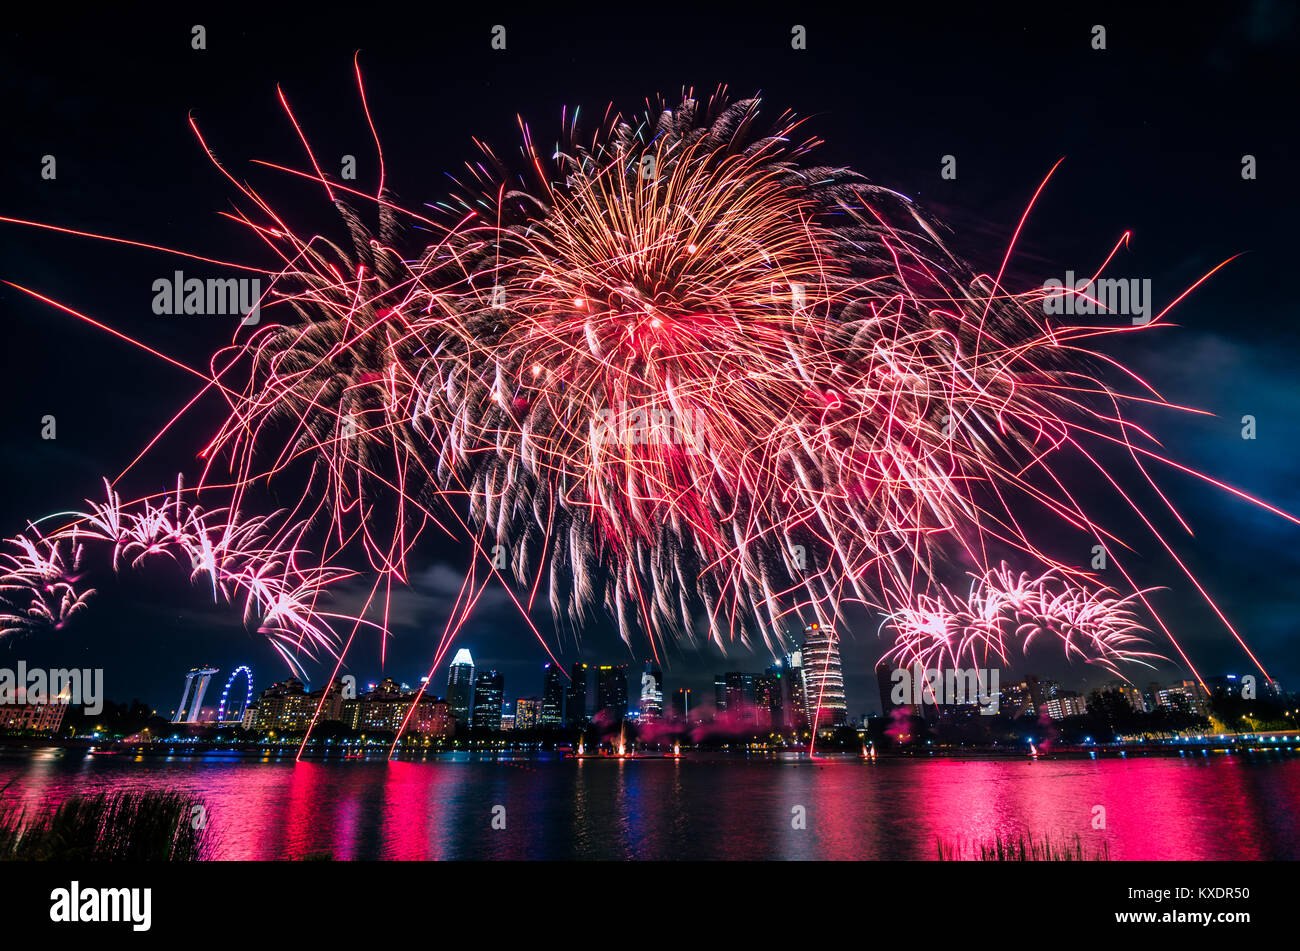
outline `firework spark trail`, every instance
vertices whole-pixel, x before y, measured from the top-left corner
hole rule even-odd
[[[94,593],[93,589],[77,589],[82,577],[82,547],[74,542],[24,536],[9,540],[10,551],[0,553],[0,638],[13,634],[29,633],[45,629],[61,629],[71,617],[84,610]]]
[[[439,478],[471,485],[470,517],[513,554],[513,573],[523,585],[541,578],[535,550],[550,545],[552,611],[576,623],[602,608],[614,615],[626,640],[638,627],[660,642],[693,628],[693,612],[703,607],[714,638],[724,644],[751,618],[774,650],[786,618],[842,619],[846,602],[894,606],[938,581],[955,554],[986,566],[990,547],[1012,548],[1071,584],[1085,624],[1106,624],[1103,607],[1127,608],[1081,586],[1088,582],[1041,551],[1023,526],[1026,501],[1098,537],[1114,538],[1085,514],[1050,466],[1054,457],[1073,450],[1100,467],[1081,441],[1084,429],[1112,427],[1123,446],[1147,435],[1118,415],[1123,395],[1077,368],[1078,339],[1099,329],[1049,326],[1041,316],[1041,292],[1014,296],[965,270],[942,246],[935,227],[906,199],[842,169],[801,168],[792,123],[767,136],[752,135],[755,102],[702,109],[688,99],[677,111],[662,109],[647,138],[617,120],[607,137],[556,154],[557,169],[549,173],[523,127],[535,184],[507,191],[484,167],[470,169],[482,191],[462,208],[487,207],[478,226],[463,229],[455,255],[444,246],[424,259],[421,281],[446,287],[446,270],[468,272],[458,307],[428,316],[424,336],[439,340],[420,376],[417,424],[437,453]],[[1081,640],[1113,660],[1128,649],[1102,629]],[[1099,395],[1117,406],[1109,417],[1088,402]],[[1062,637],[1067,654],[1079,653],[1078,638]]]
[[[387,599],[427,527],[471,543],[477,556],[434,656],[437,666],[490,579],[511,575],[525,593],[506,590],[548,653],[527,612],[544,583],[558,630],[609,613],[626,641],[642,631],[655,655],[667,640],[694,637],[699,617],[720,647],[756,632],[775,651],[790,623],[842,621],[854,602],[883,613],[898,658],[1000,657],[1041,637],[1056,638],[1066,655],[1106,666],[1150,660],[1134,605],[1143,604],[1194,674],[1190,660],[1141,589],[1124,596],[1049,554],[1030,527],[1043,518],[1119,548],[1132,547],[1087,513],[1061,475],[1081,464],[1098,471],[1190,579],[1191,574],[1096,447],[1121,449],[1184,530],[1191,530],[1142,463],[1158,459],[1295,521],[1276,508],[1164,457],[1154,436],[1124,418],[1125,403],[1175,408],[1125,366],[1084,346],[1102,334],[1146,331],[1215,270],[1191,285],[1145,327],[1070,326],[1045,320],[1040,289],[1019,295],[1003,288],[1014,236],[995,276],[975,274],[943,245],[940,227],[905,197],[844,168],[816,167],[790,115],[762,129],[755,100],[655,105],[635,124],[611,112],[582,143],[576,113],[549,160],[521,119],[526,174],[514,180],[487,146],[462,189],[431,218],[399,207],[385,189],[382,151],[357,68],[357,82],[381,166],[373,194],[326,177],[281,89],[278,96],[312,168],[261,165],[318,183],[346,223],[348,243],[297,236],[263,196],[225,170],[191,120],[204,152],[256,210],[226,216],[251,230],[276,258],[262,313],[286,315],[214,354],[204,387],[166,427],[209,391],[225,398],[230,416],[203,448],[199,491],[213,490],[216,466],[229,466],[230,513],[258,483],[293,484],[293,541],[259,554],[261,572],[224,571],[176,496],[126,517],[115,497],[91,513],[116,565],[196,547],[216,598],[240,591],[278,634],[315,644],[315,601],[338,575],[326,566],[358,547],[376,576],[363,615],[377,602],[387,634]],[[260,525],[232,519],[226,528],[254,548]],[[6,562],[14,572],[55,555],[32,548]],[[964,601],[943,580],[965,569],[975,581]],[[1196,578],[1191,581],[1266,676],[1266,672]],[[1141,390],[1126,394],[1096,374],[1110,367]],[[36,616],[68,617],[82,606],[75,597]],[[375,230],[344,199],[374,204]],[[315,569],[300,568],[313,530]],[[401,250],[417,231],[426,246],[411,255]],[[1098,269],[1099,275],[1129,238],[1125,233]],[[475,581],[478,556],[492,567]]]
[[[87,573],[83,566],[87,548],[104,548],[111,571],[139,571],[157,559],[189,567],[191,583],[207,583],[214,602],[240,605],[245,623],[255,624],[294,671],[302,671],[296,655],[314,656],[316,648],[335,654],[335,637],[328,619],[343,617],[323,610],[318,603],[328,588],[355,574],[343,569],[299,566],[298,558],[305,553],[286,541],[302,527],[284,523],[277,514],[244,518],[229,509],[207,509],[187,500],[183,484],[155,499],[144,499],[126,505],[105,480],[105,502],[88,501],[88,511],[73,514],[72,523],[42,535],[36,529],[7,541],[11,551],[0,555],[0,598],[9,606],[0,617],[6,626],[0,635],[61,624],[84,607],[93,590],[78,593],[75,587]],[[61,608],[43,613],[36,607],[50,592]],[[19,610],[29,597],[33,608]]]
[[[1015,573],[1004,565],[972,578],[969,593],[964,598],[942,587],[937,594],[921,594],[886,618],[882,625],[892,633],[892,646],[883,658],[907,667],[917,663],[928,669],[959,668],[964,662],[979,667],[993,660],[1005,664],[1009,658],[1008,641],[1013,640],[1024,650],[1039,636],[1057,637],[1064,646],[1067,657],[1075,657],[1121,676],[1119,662],[1148,664],[1160,655],[1144,650],[1146,629],[1135,611],[1139,593],[1117,598],[1112,591],[1086,591],[1053,570],[1033,578],[1025,572]]]

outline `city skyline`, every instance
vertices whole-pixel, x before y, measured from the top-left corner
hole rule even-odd
[[[1206,689],[1189,678],[1175,681],[1104,679],[1092,684],[1082,681],[1059,681],[1029,673],[1020,680],[1003,679],[1000,693],[1004,703],[1026,691],[1034,709],[1056,708],[1048,715],[1053,720],[1084,711],[1082,700],[1095,691],[1122,693],[1132,704],[1137,697],[1142,709],[1181,707],[1180,697],[1186,697],[1186,706],[1198,710],[1205,697],[1246,675],[1230,672],[1208,676]],[[713,674],[708,692],[665,682],[661,672],[658,681],[658,715],[647,718],[640,695],[623,700],[623,717],[634,720],[678,718],[674,696],[684,691],[699,698],[692,703],[689,713],[703,721],[735,707],[735,698],[763,710],[763,677],[789,673],[802,651],[795,651],[760,671],[730,671]],[[515,715],[521,700],[531,705],[528,723],[537,728],[572,726],[575,680],[560,681],[555,664],[543,664],[535,686],[525,681],[518,691],[510,690],[515,684],[491,670],[485,693],[496,720]],[[423,678],[414,683],[386,676],[376,681],[348,681],[356,696],[372,695],[386,685],[411,697],[418,693],[429,701],[447,705],[449,717],[467,726],[490,729],[488,720],[475,724],[472,718],[476,681],[470,681],[469,706],[457,706],[456,689],[463,667],[473,668],[471,647],[460,648],[445,670],[441,693]],[[887,699],[894,688],[892,673],[909,669],[881,663],[874,668],[874,688],[858,706],[846,701],[839,709],[844,719],[833,718],[827,710],[822,726],[859,725],[869,717],[887,717],[897,705]],[[196,710],[214,713],[227,705],[224,691],[219,705],[204,702],[203,690],[191,690],[191,682],[198,677],[209,682],[218,669],[199,666],[185,674],[184,706],[165,712],[175,723],[209,724],[232,721],[228,718],[193,719]],[[298,683],[308,692],[320,693],[320,688],[290,676],[258,690],[249,667],[242,665],[231,671],[226,692],[241,674],[247,676],[248,700],[237,705],[241,715],[265,693],[288,683]],[[591,676],[582,691],[581,716],[588,724],[597,711],[615,709],[603,703],[599,676]],[[807,681],[801,681],[798,692],[788,687],[768,710],[802,711]],[[1284,690],[1275,680],[1257,685],[1263,696],[1277,696]],[[603,670],[626,675],[627,665],[587,665],[594,673]],[[646,661],[644,667],[659,671],[653,661]],[[185,722],[179,719],[182,710],[189,714]]]
[[[1037,757],[1039,743],[1075,753],[1144,740],[1178,744],[1290,742],[1300,730],[1300,696],[1232,674],[1210,677],[1208,687],[1189,680],[1166,685],[1151,681],[1144,689],[1118,680],[1085,694],[1031,674],[1024,681],[963,688],[961,671],[908,687],[908,671],[881,664],[876,671],[883,714],[858,717],[819,716],[806,702],[808,683],[796,654],[791,665],[774,664],[761,674],[737,672],[715,675],[715,701],[687,707],[688,690],[679,687],[669,708],[650,702],[664,688],[647,663],[643,702],[627,703],[624,666],[602,665],[588,693],[570,692],[561,708],[548,710],[541,696],[518,696],[511,704],[501,675],[485,670],[474,679],[474,705],[467,718],[426,684],[415,687],[386,678],[361,688],[349,676],[314,690],[294,677],[255,691],[252,672],[245,666],[231,673],[217,708],[203,704],[202,684],[218,671],[200,666],[187,673],[181,706],[170,719],[134,711],[134,732],[108,729],[65,688],[57,698],[11,700],[0,716],[0,735],[48,737],[134,745],[138,752],[158,743],[275,748],[311,744],[310,756],[330,756],[330,749],[388,750],[388,756],[460,750],[520,750],[536,755],[587,756],[652,756],[740,746],[748,752],[796,751],[800,756],[853,751],[870,760],[880,753],[985,751],[1007,756],[1021,741]],[[238,676],[246,677],[248,703],[228,705],[230,687]],[[463,651],[447,669],[448,686],[456,687],[467,657]],[[110,722],[122,723],[123,708],[109,700]],[[547,669],[543,689],[555,685]],[[1244,725],[1260,735],[1238,732]]]
[[[1153,190],[1126,169],[1117,181],[1111,164],[1088,147],[1089,136],[1067,129],[1050,150],[1040,143],[986,168],[977,188],[969,178],[943,179],[931,166],[943,154],[988,155],[983,126],[938,129],[896,102],[881,103],[891,124],[908,130],[905,154],[894,154],[860,131],[867,126],[861,104],[834,82],[769,85],[773,75],[737,58],[726,72],[750,88],[764,88],[780,106],[819,113],[811,125],[826,142],[831,165],[867,162],[866,171],[918,202],[961,215],[953,229],[977,267],[994,274],[1031,194],[1063,152],[1069,154],[1017,246],[1025,252],[1009,263],[1017,287],[1042,285],[1042,275],[1084,274],[1081,264],[1128,227],[1145,238],[1130,249],[1156,288],[1184,288],[1220,260],[1247,247],[1258,248],[1220,271],[1177,306],[1178,327],[1165,334],[1126,334],[1123,345],[1135,371],[1159,383],[1173,403],[1203,407],[1214,416],[1164,418],[1159,431],[1188,454],[1187,463],[1198,470],[1214,472],[1288,511],[1295,509],[1289,415],[1284,410],[1288,391],[1277,364],[1293,333],[1273,284],[1264,278],[1281,240],[1258,241],[1258,235],[1275,235],[1276,221],[1270,210],[1286,202],[1273,175],[1245,184],[1235,168],[1229,193],[1203,187],[1220,155],[1201,142],[1192,166],[1170,165],[1165,186]],[[36,439],[30,427],[8,433],[13,458],[30,458],[33,479],[18,471],[4,503],[13,532],[40,515],[99,497],[99,479],[110,462],[129,463],[123,444],[148,444],[153,431],[147,403],[181,405],[190,398],[183,372],[176,380],[145,351],[123,343],[110,361],[101,357],[112,343],[70,317],[59,332],[49,330],[56,315],[44,305],[9,288],[4,292],[17,317],[15,351],[44,355],[15,366],[14,420],[43,418],[47,387],[34,373],[43,365],[69,365],[82,395],[69,403],[59,439]],[[147,668],[167,669],[190,663],[197,652],[223,666],[239,657],[264,669],[275,655],[269,646],[249,655],[243,627],[228,609],[210,609],[195,590],[123,580],[121,588],[99,590],[95,607],[53,635],[58,650],[89,653],[97,666],[110,668],[121,693],[144,692],[159,678]],[[1258,655],[1283,683],[1300,676],[1286,639],[1290,636],[1285,582],[1296,570],[1285,526],[1272,524],[1273,517],[1205,484],[1175,482],[1166,488],[1170,502],[1205,526],[1185,542],[1213,584],[1206,584],[1247,643],[1259,645]],[[386,605],[392,639],[383,647],[363,635],[353,645],[357,670],[377,667],[381,656],[406,678],[430,662],[429,641],[438,639],[448,622],[473,547],[458,539],[411,557],[408,589],[396,592]],[[590,618],[578,652],[564,623],[557,625],[539,599],[525,619],[496,585],[488,587],[460,633],[474,643],[484,663],[513,677],[546,657],[528,625],[534,625],[566,668],[575,660],[614,662],[620,621],[603,609]],[[78,259],[89,269],[88,285],[111,288],[102,317],[134,339],[165,341],[182,361],[201,366],[218,337],[215,322],[180,322],[114,302],[133,300],[125,274],[137,275],[149,290],[156,268],[141,263],[140,251],[91,243]],[[138,212],[117,208],[132,234],[148,235],[150,222],[139,216],[160,179],[167,194],[185,193],[195,206],[223,207],[227,182],[201,180],[183,122],[176,142],[161,134],[162,118],[144,140],[164,158],[140,151],[121,164],[122,185]],[[411,150],[446,168],[458,167],[463,155],[437,140],[476,133],[482,123],[494,142],[511,142],[516,111],[540,121],[571,102],[569,89],[545,87],[528,103],[495,99],[490,109],[451,103],[444,130],[401,129]],[[1195,608],[1196,588],[1179,581],[1182,588],[1156,597],[1178,639],[1188,641],[1190,659],[1207,670],[1243,668],[1248,662],[1232,636],[1217,630],[1213,611]],[[889,646],[879,636],[880,616],[851,617],[845,626],[844,665],[850,692],[861,694],[871,681],[875,658]],[[1188,192],[1218,203],[1210,216],[1224,225],[1206,237],[1215,251],[1199,251],[1206,266],[1195,274],[1182,252],[1162,256],[1161,248],[1181,248],[1184,229],[1167,224],[1181,219]],[[39,272],[70,252],[71,235],[6,227],[15,268]],[[669,645],[658,658],[664,669],[702,691],[718,661],[698,643],[705,631],[690,631],[697,643]],[[62,206],[64,194],[52,186],[40,194],[15,194],[12,215],[28,222],[77,213],[78,203]],[[178,222],[175,242],[223,261],[234,239],[195,225]],[[129,475],[130,491],[149,494],[174,483],[177,467],[146,459]],[[373,101],[398,111],[415,108],[417,85],[381,76]],[[120,427],[76,425],[77,407],[108,405],[119,399],[128,407]],[[1135,587],[1169,584],[1170,572],[1152,565],[1160,546],[1147,546],[1134,555]],[[1179,350],[1224,371],[1207,393],[1204,373],[1192,372],[1182,359],[1168,360],[1158,341],[1177,337]],[[361,608],[370,593],[364,583],[346,583],[334,589],[341,614]],[[1262,561],[1227,552],[1216,539],[1250,537],[1270,552]],[[203,102],[224,107],[271,77],[248,77],[234,94],[203,88]],[[1265,296],[1250,322],[1224,320],[1245,294]],[[137,376],[151,380],[159,399],[142,404],[119,381]],[[162,83],[160,113],[170,109],[183,118],[191,104]],[[32,140],[49,140],[55,133],[33,111],[22,120]],[[648,631],[638,625],[626,660],[638,663],[655,654],[642,641]],[[138,638],[150,644],[129,662],[106,646]],[[1261,423],[1259,440],[1241,439],[1239,420],[1249,407]],[[1059,555],[1080,569],[1089,564],[1091,546],[1079,542]],[[326,57],[302,51],[304,73],[327,75]],[[647,93],[625,76],[616,99],[638,101]],[[335,92],[355,97],[355,76],[343,69]],[[24,646],[38,663],[46,657],[44,637],[33,637]],[[1109,78],[1106,89],[1118,107],[1129,87]],[[1202,77],[1201,96],[1223,102],[1218,85]],[[1147,122],[1139,113],[1124,114],[1139,137]],[[1057,677],[1048,657],[1033,657],[1028,663]],[[1089,197],[1094,191],[1107,195],[1105,206],[1094,209]],[[1047,106],[1041,102],[1017,115],[1022,122]],[[1058,214],[1073,224],[1068,229],[1049,229]],[[1013,137],[1018,141],[1032,140],[1032,122]],[[732,641],[741,665],[750,665],[743,647]],[[289,127],[284,150],[301,145]],[[147,697],[154,705],[171,704],[173,697]],[[1252,594],[1267,576],[1269,594]],[[190,639],[201,639],[208,650],[195,652]],[[990,25],[976,23],[978,35],[989,35]],[[49,348],[55,343],[69,351],[56,356]],[[117,371],[118,360],[133,368],[128,374]],[[267,499],[268,507],[298,496]],[[149,169],[145,178],[133,177],[136,167]],[[1247,121],[1234,103],[1234,121]],[[965,581],[959,568],[949,585]],[[665,589],[666,603],[678,592]]]
[[[8,328],[0,436],[0,860],[16,872],[15,916],[73,925],[73,899],[155,879],[156,911],[189,918],[240,869],[189,871],[196,860],[270,861],[288,888],[244,892],[292,910],[299,891],[369,899],[394,868],[333,863],[511,861],[928,861],[935,877],[973,877],[953,862],[986,861],[1005,920],[1104,921],[1139,909],[1277,912],[1271,895],[1198,898],[1185,869],[1145,868],[1135,884],[1104,863],[1300,859],[1300,657],[1295,638],[1300,551],[1300,328],[1290,290],[1298,153],[1285,106],[1300,60],[1300,8],[1282,0],[1245,0],[1196,10],[1093,5],[713,9],[442,7],[330,17],[212,7],[200,15],[38,10],[0,30],[8,148],[0,151],[0,304]],[[1022,860],[1058,862],[1025,893]],[[911,920],[934,898],[914,897],[888,912]]]

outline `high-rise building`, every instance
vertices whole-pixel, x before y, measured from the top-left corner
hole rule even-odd
[[[345,700],[345,683],[340,679],[333,679],[326,687],[313,691],[308,694],[309,699],[319,711],[318,722],[344,722],[343,711]]]
[[[597,669],[597,708],[616,722],[623,721],[628,711],[628,686],[626,665],[609,666],[604,664]]]
[[[172,720],[173,723],[198,723],[202,708],[202,703],[212,677],[217,672],[217,668],[205,667],[197,667],[188,672],[182,696]]]
[[[731,720],[751,725],[755,720],[754,675],[741,672],[729,672],[724,675],[726,710]]]
[[[1030,695],[1028,684],[1024,682],[1014,682],[1002,685],[998,693],[998,712],[1015,719],[1029,712],[1035,712]],[[1137,696],[1138,710],[1144,710],[1144,705],[1141,699],[1141,691],[1134,690]]]
[[[832,627],[815,622],[805,627],[802,657],[806,673],[807,704],[818,727],[846,725],[848,719],[841,660],[837,636]]]
[[[525,730],[536,729],[541,723],[543,707],[543,700],[536,697],[518,698],[515,703],[514,718],[514,728],[518,730]]]
[[[1245,699],[1245,685],[1242,679],[1235,673],[1227,673],[1222,675],[1211,676],[1207,680],[1207,685],[1215,697],[1234,697],[1238,699]],[[1152,706],[1156,705],[1159,687],[1156,683],[1150,684],[1152,696]]]
[[[727,683],[725,674],[716,674],[714,680],[714,699],[715,713],[724,713],[727,709]]]
[[[408,721],[408,731],[413,731],[420,736],[435,737],[447,737],[453,734],[455,726],[454,720],[450,715],[447,704],[443,699],[424,696],[420,700],[415,712]]]
[[[1206,716],[1209,710],[1207,693],[1196,680],[1185,680],[1173,688],[1181,691],[1186,698],[1189,711],[1199,716]],[[1276,681],[1271,681],[1266,684],[1266,688],[1276,687]]]
[[[71,696],[71,687],[65,684],[59,694],[52,701],[42,694],[29,697],[26,686],[15,688],[10,695],[11,702],[0,704],[0,730],[29,731],[52,735],[60,730]]]
[[[562,671],[558,664],[545,664],[543,690],[539,726],[548,729],[556,729],[564,724],[565,685]]]
[[[755,678],[755,694],[756,724],[759,728],[781,730],[787,727],[784,694],[784,671],[780,661],[768,667],[764,673]]]
[[[469,649],[461,648],[456,654],[449,668],[447,690],[447,702],[450,714],[459,726],[466,726],[470,724],[474,701],[475,669]]]
[[[807,693],[806,675],[802,651],[797,650],[786,655],[784,664],[786,672],[785,683],[785,690],[787,714],[787,726],[797,730],[807,729],[810,724],[806,697]]]
[[[1156,701],[1156,707],[1203,716],[1207,708],[1203,694],[1197,681],[1184,681],[1166,688],[1160,688],[1153,684],[1152,688]]]
[[[473,729],[500,730],[504,699],[504,675],[493,670],[479,672],[475,677],[471,723]]]
[[[370,691],[358,698],[355,728],[367,732],[399,732],[409,709],[409,700],[404,700],[403,693],[399,685],[390,678],[385,678]]]
[[[580,730],[585,729],[588,723],[588,713],[587,698],[591,668],[589,664],[575,662],[571,668],[570,684],[565,692],[565,706],[564,723],[567,728]]]
[[[663,710],[663,691],[662,687],[663,679],[662,671],[651,662],[647,661],[641,676],[641,683],[639,709],[642,720],[657,720],[662,718]]]
[[[1046,701],[1040,708],[1040,713],[1045,715],[1052,720],[1059,720],[1074,716],[1083,716],[1087,711],[1086,700],[1073,691],[1057,691],[1055,695]]]
[[[305,691],[305,685],[294,677],[280,683],[274,684],[260,694],[257,704],[256,729],[263,731],[298,732],[307,730],[315,713],[318,701],[314,701]]]

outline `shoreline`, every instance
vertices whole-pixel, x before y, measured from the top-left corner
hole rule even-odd
[[[921,760],[1001,760],[1005,761],[1122,759],[1132,756],[1182,757],[1193,756],[1272,753],[1293,755],[1300,752],[1300,737],[1288,736],[1281,741],[1220,739],[1188,742],[1153,742],[1060,747],[1030,751],[1001,748],[939,748],[883,751],[870,755],[835,750],[810,756],[803,750],[751,750],[695,749],[680,752],[642,751],[623,755],[595,753],[581,754],[539,750],[404,750],[390,757],[385,745],[356,751],[340,748],[304,750],[302,760],[338,762],[424,761],[473,762],[503,761],[576,762],[696,761],[714,759],[731,759],[794,765],[902,762]],[[94,756],[124,756],[158,758],[228,759],[234,761],[297,760],[297,745],[185,743],[133,743],[12,737],[0,738],[0,752],[81,752]]]

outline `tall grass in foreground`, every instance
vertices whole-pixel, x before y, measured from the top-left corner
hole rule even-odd
[[[945,861],[1103,861],[1110,859],[1108,844],[1103,840],[1098,848],[1087,850],[1077,833],[1073,838],[1053,841],[1045,834],[1040,841],[1031,836],[1005,837],[999,834],[992,839],[965,844],[955,839],[937,839],[938,860]]]
[[[197,798],[182,792],[152,790],[148,791],[120,791],[72,797],[54,809],[39,810],[34,816],[15,803],[0,803],[0,860],[39,861],[198,861],[209,857],[212,846],[206,827],[195,829],[194,807],[202,804]]]

